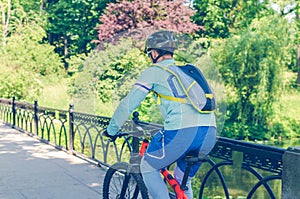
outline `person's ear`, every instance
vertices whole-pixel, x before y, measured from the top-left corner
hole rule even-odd
[[[158,57],[159,54],[158,53],[156,50],[152,50],[152,56],[154,59]]]

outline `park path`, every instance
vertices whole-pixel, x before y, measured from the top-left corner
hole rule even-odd
[[[41,142],[35,138],[11,128],[0,122],[0,199],[91,199],[102,198],[101,193],[102,181],[106,170],[97,166],[82,159],[57,149],[50,145]]]

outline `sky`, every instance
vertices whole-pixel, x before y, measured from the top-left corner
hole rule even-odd
[[[291,4],[287,5],[284,9],[285,14],[286,13],[290,11],[290,9],[294,8],[297,4],[295,1],[293,4]],[[278,4],[272,3],[271,6],[273,9],[279,13],[280,13],[282,9],[280,7]],[[290,21],[291,20],[296,17],[295,11],[292,12],[286,15],[286,19],[287,17]]]

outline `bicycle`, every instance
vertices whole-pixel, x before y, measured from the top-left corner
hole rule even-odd
[[[142,133],[139,137],[135,135],[132,139],[132,148],[130,151],[130,158],[129,163],[121,162],[116,163],[111,166],[107,171],[104,179],[103,188],[103,199],[138,199],[140,198],[145,199],[149,199],[148,192],[139,169],[139,166],[141,158],[144,154],[148,146],[149,142],[149,138]],[[209,156],[198,157],[200,156],[191,156],[187,155],[186,158],[187,163],[187,167],[184,173],[184,175],[181,185],[177,181],[169,171],[168,168],[161,169],[161,173],[164,178],[165,182],[168,183],[174,192],[170,192],[170,199],[188,199],[184,192],[184,191],[188,189],[186,185],[191,166],[200,162],[204,162],[209,161]],[[144,122],[139,121],[137,112],[134,112],[133,117],[134,123],[138,125],[137,129],[141,132],[143,131],[142,126],[148,126],[152,124]],[[119,137],[129,136],[134,133],[119,133],[118,136]]]

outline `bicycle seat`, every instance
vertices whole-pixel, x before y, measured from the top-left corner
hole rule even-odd
[[[187,181],[190,171],[191,167],[195,164],[209,161],[209,156],[207,155],[201,154],[200,155],[198,151],[191,151],[185,156],[185,160],[187,163],[187,167],[184,173],[183,180],[182,179],[182,184],[180,186],[181,190],[188,190],[188,187],[186,185]]]

